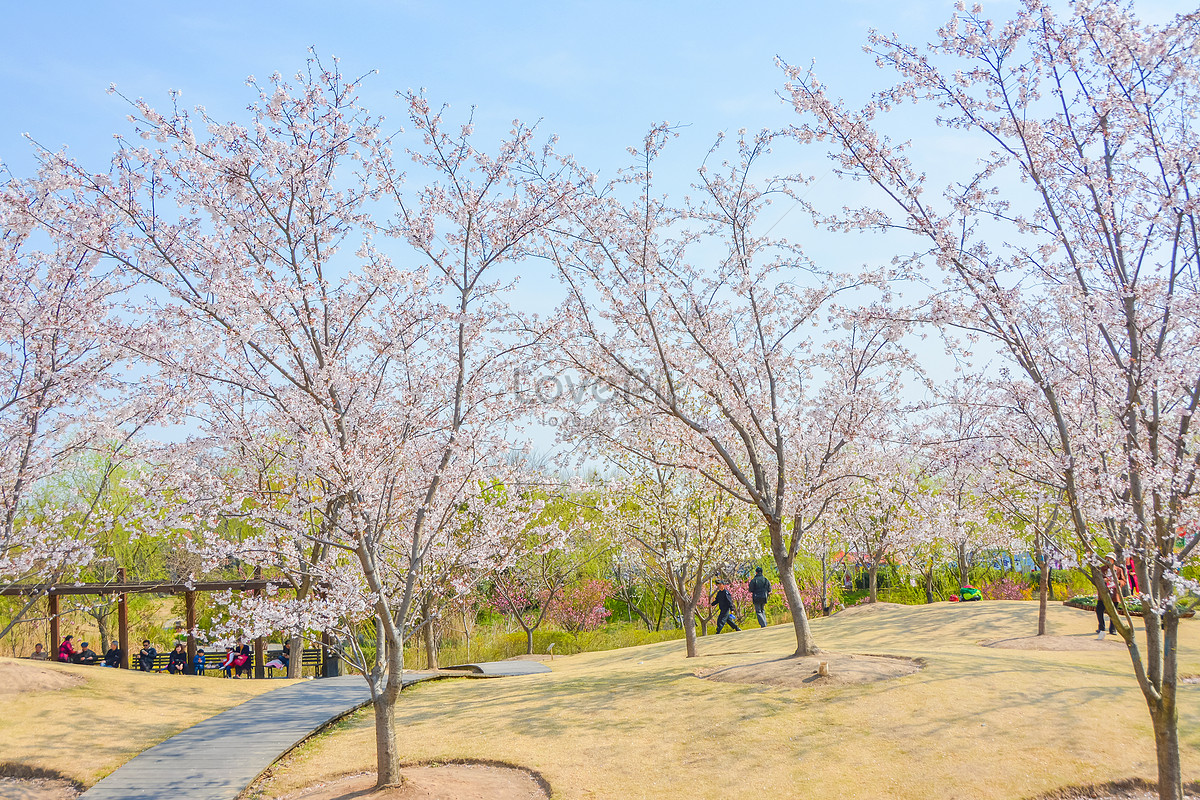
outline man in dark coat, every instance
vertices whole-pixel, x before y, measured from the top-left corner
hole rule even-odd
[[[718,592],[709,605],[717,605],[719,610],[718,617],[717,633],[721,632],[722,628],[727,624],[734,630],[740,631],[740,627],[735,623],[733,611],[733,602],[727,590],[727,582],[723,580],[717,580]]]
[[[155,660],[157,656],[157,650],[152,645],[149,639],[143,640],[143,645],[138,655],[139,670],[146,672],[154,672]]]
[[[764,608],[771,591],[771,584],[764,576],[762,567],[757,567],[755,575],[748,584],[748,588],[751,595],[760,628],[767,626]]]

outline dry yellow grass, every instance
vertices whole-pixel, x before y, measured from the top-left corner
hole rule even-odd
[[[502,761],[536,769],[552,784],[555,798],[723,798],[731,796],[806,798],[1023,798],[1065,785],[1156,774],[1149,719],[1125,651],[1022,651],[980,647],[980,641],[1028,635],[1035,628],[1036,604],[1016,601],[886,608],[813,621],[820,646],[842,652],[893,654],[926,659],[926,667],[915,675],[876,684],[830,689],[787,689],[714,683],[693,677],[694,670],[748,662],[788,651],[793,643],[790,625],[703,638],[698,659],[684,660],[681,643],[672,642],[555,660],[553,675],[422,684],[404,693],[396,718],[404,755],[410,761],[473,758]],[[374,768],[373,729],[369,712],[312,741],[279,764],[260,790],[273,797],[322,779]],[[1200,685],[1180,687],[1180,715],[1185,779],[1200,778]],[[1093,615],[1055,605],[1050,614],[1052,633],[1086,637],[1094,627]],[[1188,621],[1182,625],[1181,673],[1200,673],[1200,623]]]
[[[180,676],[0,658],[0,663],[32,665],[82,677],[85,683],[71,688],[4,695],[0,724],[0,764],[45,769],[90,786],[139,752],[204,719],[262,693],[291,683],[283,680],[227,680],[219,678]]]

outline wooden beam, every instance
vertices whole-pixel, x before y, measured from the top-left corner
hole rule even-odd
[[[177,594],[192,591],[224,591],[229,590],[242,591],[265,589],[269,586],[291,586],[287,581],[280,580],[259,579],[255,580],[224,580],[185,582],[122,582],[100,583],[58,584],[50,586],[31,584],[17,584],[0,588],[0,596],[14,596],[38,594],[44,591],[52,596],[83,595],[109,595],[126,593]]]

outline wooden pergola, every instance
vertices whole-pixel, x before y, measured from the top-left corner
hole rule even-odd
[[[54,658],[60,638],[59,617],[59,598],[64,596],[83,595],[118,596],[118,640],[122,655],[121,669],[129,669],[132,662],[128,639],[127,598],[129,594],[184,594],[187,637],[186,645],[189,668],[197,654],[197,644],[193,631],[196,625],[196,597],[199,592],[236,591],[261,593],[270,585],[280,585],[279,581],[273,581],[257,577],[247,580],[219,580],[186,582],[172,581],[126,582],[126,571],[121,568],[116,582],[88,583],[23,584],[0,587],[0,596],[31,596],[45,594],[47,598],[50,633],[50,656]],[[254,678],[265,678],[265,639],[259,636],[253,643]],[[301,654],[297,653],[293,657],[299,658]]]

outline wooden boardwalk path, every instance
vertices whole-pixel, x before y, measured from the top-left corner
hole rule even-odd
[[[81,795],[81,800],[233,800],[275,761],[318,729],[370,702],[367,684],[360,675],[296,682],[256,697],[201,722],[134,757]],[[472,665],[474,674],[495,677],[551,671],[540,663],[531,669],[526,662],[498,662],[486,665]],[[405,685],[437,676],[430,674],[405,673]]]

